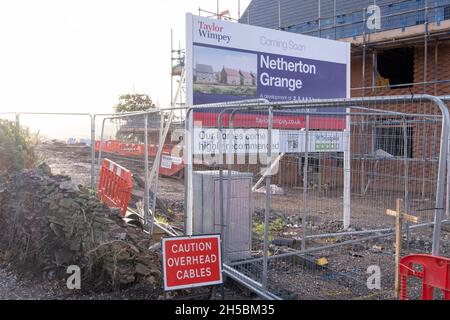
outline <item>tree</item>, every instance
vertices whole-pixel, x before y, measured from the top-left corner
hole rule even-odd
[[[114,110],[116,113],[133,112],[143,111],[147,111],[156,107],[151,98],[151,97],[146,94],[125,94],[120,96],[119,97],[119,102],[114,106]]]

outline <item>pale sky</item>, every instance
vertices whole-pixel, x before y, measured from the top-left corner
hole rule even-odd
[[[0,111],[83,112],[100,113],[111,112],[119,94],[133,92],[146,93],[163,106],[168,105],[170,100],[170,29],[174,29],[174,39],[177,45],[180,40],[184,48],[185,26],[185,12],[191,12],[198,15],[198,7],[211,11],[216,11],[216,0],[38,0],[1,0],[0,8]],[[233,18],[238,16],[238,0],[220,0],[219,5],[220,11],[229,9]],[[251,0],[241,0],[241,15]]]

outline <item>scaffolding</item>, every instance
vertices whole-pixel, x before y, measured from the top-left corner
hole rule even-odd
[[[422,93],[438,95],[447,94],[438,88],[450,83],[450,79],[439,79],[438,69],[439,61],[439,45],[448,42],[450,26],[450,0],[421,0],[361,1],[362,8],[349,10],[340,8],[344,5],[337,0],[321,1],[311,4],[311,10],[316,10],[316,17],[294,24],[289,24],[288,18],[284,16],[288,7],[288,0],[280,0],[269,9],[276,11],[272,13],[272,22],[272,27],[280,30],[325,38],[352,42],[352,58],[361,57],[360,85],[353,85],[352,96],[361,96],[372,95],[368,91],[374,92],[382,88],[394,89],[413,87],[413,89],[401,94],[411,93],[416,94]],[[383,85],[377,85],[377,58],[380,51],[407,46],[423,46],[423,80],[415,79],[406,83]],[[262,14],[256,14],[256,10],[268,10],[259,8],[253,0],[238,22],[249,24],[258,24],[255,19],[261,19]],[[378,24],[373,25],[374,7],[379,9]],[[372,67],[367,66],[371,59]],[[433,47],[434,58],[430,52]],[[394,94],[399,94],[398,89]]]
[[[170,56],[171,54],[170,63],[170,75],[171,79],[170,96],[171,107],[176,109],[176,113],[174,116],[174,122],[181,121],[184,119],[183,107],[185,107],[185,100],[186,102],[185,93],[186,93],[185,80],[183,77],[183,72],[185,64],[185,49],[181,48],[181,44],[182,43],[178,42],[178,48],[174,48],[173,31],[171,29],[171,43]],[[174,88],[181,88],[178,90],[174,91]]]

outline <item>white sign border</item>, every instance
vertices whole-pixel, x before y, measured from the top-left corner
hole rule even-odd
[[[201,234],[203,235],[180,236],[170,237],[166,237],[162,239],[162,249],[163,267],[164,291],[170,291],[182,289],[186,289],[190,288],[207,286],[212,285],[223,284],[223,269],[222,262],[221,241],[220,234]],[[167,241],[174,240],[193,239],[193,238],[197,239],[208,238],[218,238],[219,263],[220,279],[216,281],[204,282],[200,283],[183,285],[168,287],[167,284],[166,270],[165,247],[165,242]]]
[[[198,16],[191,13],[186,13],[185,18],[186,47],[185,62],[186,96],[186,103],[187,107],[194,106],[193,101],[193,65],[194,59],[193,55],[194,39],[194,20],[210,20],[219,23],[233,23],[228,21],[219,20]],[[293,37],[301,37],[308,41],[321,41],[325,44],[326,43],[340,42],[339,46],[347,46],[346,57],[339,61],[328,57],[322,57],[318,58],[313,56],[306,56],[302,55],[303,58],[327,62],[337,63],[346,65],[346,98],[350,98],[351,84],[351,44],[347,42],[311,36],[298,33],[294,33],[251,25],[243,23],[235,23],[249,28],[254,31],[259,30],[275,35],[279,32],[283,32],[289,34]],[[218,47],[222,47],[225,49],[230,49],[245,50],[245,48],[223,46],[219,45]],[[266,50],[261,52],[276,54],[281,54],[276,50]],[[286,55],[294,57],[293,54],[284,53]],[[207,45],[207,42],[201,42],[206,45]],[[295,57],[300,57],[296,55]]]

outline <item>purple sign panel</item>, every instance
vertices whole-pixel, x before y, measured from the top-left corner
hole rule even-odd
[[[194,43],[193,50],[194,63],[193,68],[193,105],[250,99],[262,98],[272,101],[301,101],[315,99],[338,98],[346,98],[346,88],[347,66],[341,63],[329,62],[269,53],[256,52]]]
[[[257,94],[258,98],[263,98],[273,101],[284,101],[335,98],[346,98],[346,65],[337,63],[327,62],[272,54],[260,53],[258,56],[258,75]]]

